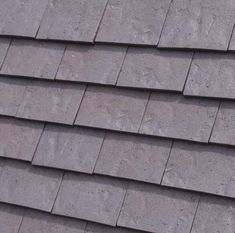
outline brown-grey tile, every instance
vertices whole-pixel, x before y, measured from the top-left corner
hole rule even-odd
[[[34,40],[21,40],[17,39],[12,42],[7,54],[6,58],[5,58],[3,66],[1,70],[1,74],[13,75],[20,76],[26,76],[38,78],[54,79],[59,65],[62,58],[65,47],[65,44],[59,44],[47,42],[38,41]]]
[[[10,39],[4,38],[0,38],[0,67],[1,67],[3,62],[8,49],[10,44]]]
[[[171,151],[170,157],[164,175],[162,184],[168,186],[186,189],[215,194],[223,196],[231,197],[235,198],[235,149],[233,148],[219,146],[198,144],[197,143],[175,142]]]
[[[126,178],[159,184],[161,181],[170,151],[171,145],[171,140],[163,140],[155,138],[145,137],[132,135],[128,135],[115,133],[107,133],[100,153],[96,165],[95,169],[95,173],[109,175],[113,176]]]
[[[34,167],[28,163],[11,160],[5,160],[2,169],[0,170],[1,174],[0,179],[0,201],[3,202],[32,208],[50,212],[52,208],[54,202],[59,188],[62,177],[63,172],[55,171],[56,170]]]
[[[89,86],[85,94],[79,111],[77,117],[75,124],[80,125],[111,129],[116,130],[124,131],[137,132],[139,128],[144,111],[148,100],[149,92],[144,92],[133,90],[129,90],[107,87],[103,87]]]
[[[125,43],[132,44],[138,44],[157,45],[160,35],[161,31],[166,15],[168,9],[170,4],[170,0],[120,0],[118,1],[114,0],[110,0],[108,4],[97,35],[96,41],[103,42]]]
[[[98,45],[91,46],[89,45],[69,45],[66,50],[57,74],[56,79],[83,82],[87,82],[105,84],[115,84],[123,62],[126,52],[127,47],[120,46]]]
[[[121,226],[145,231],[163,233],[167,232],[170,233],[186,233],[190,232],[191,227],[198,202],[200,196],[187,192],[167,189],[162,187],[138,183],[132,183],[129,187],[126,196],[121,212],[120,216],[118,220],[118,225]]]
[[[22,160],[31,161],[38,142],[43,129],[44,124],[40,123],[21,120],[11,118],[1,117],[0,115],[0,157],[12,158]]]
[[[75,127],[69,127],[53,125],[46,125],[41,138],[34,157],[33,162],[34,165],[46,166],[75,171],[88,173],[92,173],[103,141],[104,135],[103,131],[87,129],[83,128]]]
[[[25,93],[20,105],[17,113],[17,117],[36,120],[69,124],[73,124],[75,117],[84,93],[85,89],[85,85],[58,82],[44,81],[31,81],[30,85],[26,88]]]
[[[74,41],[93,42],[94,38],[107,3],[107,0],[66,0],[68,1],[60,0],[52,0],[48,5],[41,23],[37,38],[45,39],[68,40]]]
[[[152,93],[141,125],[140,132],[141,133],[159,136],[174,138],[204,142],[208,142],[209,138],[215,119],[219,104],[219,101],[213,100],[209,100],[197,98],[186,98],[181,95],[164,93]]]
[[[117,85],[122,86],[144,88],[156,89],[167,90],[182,91],[183,89],[187,74],[190,64],[192,56],[192,52],[176,51],[162,51],[155,48],[141,48],[133,47],[128,49],[128,52],[119,77]]]
[[[61,186],[55,205],[53,209],[53,213],[60,215],[68,216],[106,224],[115,226],[124,198],[127,186],[127,183],[120,180],[113,179],[105,177],[94,176],[79,174],[70,173],[66,173]]]
[[[193,48],[204,49],[227,50],[232,32],[235,19],[235,6],[234,2],[230,0],[226,0],[222,2],[219,0],[173,0],[164,25],[159,44],[159,47]]]

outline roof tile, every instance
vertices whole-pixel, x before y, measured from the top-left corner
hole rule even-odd
[[[219,101],[211,100],[185,98],[181,95],[164,93],[152,93],[141,125],[140,132],[145,134],[149,134],[159,136],[183,139],[195,141],[208,142],[209,138],[219,105]]]
[[[202,145],[193,143],[175,142],[173,146],[164,176],[162,184],[165,185],[180,188],[187,189],[204,192],[226,196],[235,198],[235,171],[234,167],[235,161],[235,149],[227,147]]]
[[[127,48],[119,46],[99,45],[89,46],[91,45],[69,45],[66,50],[60,66],[58,71],[56,79],[75,81],[85,82],[89,82],[105,84],[115,84],[123,62]]]
[[[64,178],[54,207],[52,212],[57,214],[67,216],[84,219],[97,222],[115,226],[124,197],[126,191],[127,183],[122,181],[108,178],[104,177],[90,176],[79,174],[67,173]]]
[[[65,1],[61,0],[52,0],[48,5],[41,23],[37,38],[45,39],[68,40],[77,41],[92,42],[94,38],[106,5],[107,0],[95,0],[97,1],[89,0],[69,0]]]
[[[120,177],[143,181],[148,182],[156,183],[160,183],[167,161],[170,151],[171,145],[171,141],[158,139],[154,138],[114,133],[107,133],[95,168],[95,173],[103,174]]]
[[[10,41],[10,39],[4,38],[0,38],[0,67],[1,67],[4,60],[6,54],[9,47]]]
[[[111,129],[123,131],[137,132],[139,128],[144,111],[145,107],[147,103],[149,92],[141,92],[133,90],[128,90],[116,88],[104,87],[89,86],[84,96],[75,124],[95,127]]]
[[[188,233],[192,224],[194,215],[197,205],[199,199],[197,195],[180,191],[166,189],[155,186],[143,184],[133,184],[129,185],[129,186],[120,216],[118,221],[118,225],[121,226],[126,227],[153,232],[163,233],[167,232],[172,233]]]
[[[96,40],[96,41],[113,42],[118,43],[141,44],[146,44],[157,45],[160,35],[161,31],[168,8],[170,4],[170,0],[124,0],[118,1],[114,0],[110,0],[101,23]]]

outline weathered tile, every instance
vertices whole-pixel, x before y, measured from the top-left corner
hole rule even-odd
[[[51,211],[54,202],[57,194],[62,177],[63,172],[56,171],[51,169],[40,168],[34,167],[29,164],[28,163],[10,160],[6,160],[2,169],[0,179],[0,201],[2,202],[14,204],[21,206],[24,206],[45,211]]]
[[[89,46],[91,45],[69,45],[66,50],[58,71],[56,78],[57,79],[75,81],[96,83],[107,84],[115,84],[123,62],[127,48],[119,46],[99,45]]]
[[[89,0],[66,0],[68,1],[60,0],[52,0],[48,5],[41,23],[39,31],[37,37],[44,39],[69,40],[76,41],[93,42],[95,36],[107,2],[107,0],[95,0],[97,1]]]
[[[154,138],[138,136],[121,134],[115,133],[108,133],[105,138],[95,169],[95,173],[133,179],[148,182],[156,183],[160,183],[167,161],[170,152],[171,144],[171,140],[163,140]]]
[[[188,233],[192,224],[199,198],[198,195],[182,191],[172,190],[160,187],[144,184],[138,184],[132,183],[129,187],[126,196],[121,212],[120,216],[118,220],[118,225],[121,226],[135,229],[153,232],[164,233],[166,232],[171,233]]]
[[[137,132],[139,128],[144,111],[145,107],[147,103],[149,92],[141,92],[133,90],[128,90],[116,88],[104,87],[89,86],[84,96],[75,124],[103,128],[118,130],[123,131]]]
[[[219,104],[219,102],[214,100],[196,99],[183,97],[182,95],[162,93],[152,93],[143,120],[140,130],[141,133],[159,136],[183,139],[195,141],[208,142],[211,130],[215,119]]]
[[[235,198],[235,152],[234,148],[225,147],[209,145],[205,145],[194,143],[175,142],[173,146],[164,176],[162,184],[165,185],[180,188],[187,189],[221,195]]]
[[[17,207],[4,204],[0,204],[0,222],[1,232],[4,233],[18,233],[19,228],[23,217],[24,212],[23,208],[19,208]]]
[[[4,60],[6,54],[9,47],[10,41],[10,39],[2,38],[0,38],[0,67],[1,67]]]
[[[234,51],[235,49],[235,33],[234,30],[230,41],[229,48],[229,50]]]
[[[122,86],[145,88],[168,90],[182,91],[183,89],[189,67],[190,65],[192,54],[191,52],[173,51],[166,51],[156,50],[156,48],[136,48],[134,47],[129,49],[119,77],[117,85]]]
[[[17,113],[17,117],[20,117],[30,119],[61,123],[68,124],[73,124],[77,111],[84,93],[85,85],[56,82],[44,81],[31,81],[30,85],[26,88],[24,96]]]
[[[76,127],[68,127],[53,125],[47,125],[44,130],[39,144],[35,155],[33,160],[33,164],[38,165],[59,168],[76,171],[88,173],[92,173],[103,141],[104,136],[104,132],[102,131],[87,129]]]
[[[0,115],[0,157],[4,157],[31,161],[38,142],[44,126],[42,123],[33,122],[2,117]]]
[[[85,221],[73,220],[75,219],[61,217],[46,213],[37,211],[29,210],[26,211],[26,212],[20,228],[19,233],[84,233],[86,223]]]
[[[104,177],[84,175],[80,174],[67,173],[64,178],[54,207],[53,209],[53,213],[61,215],[73,217],[83,219],[115,226],[123,200],[125,195],[127,185],[128,184],[122,181]]]
[[[235,204],[234,200],[224,199],[211,196],[207,196],[209,197],[203,197],[200,202],[199,205],[195,218],[192,229],[191,233],[216,233],[214,232],[223,233],[234,233],[235,225]]]
[[[96,41],[109,42],[119,43],[140,44],[146,44],[157,45],[160,35],[161,31],[166,15],[168,9],[170,4],[170,0],[124,0],[118,1],[114,0],[110,0],[108,4],[97,35]]]
[[[223,50],[227,50],[235,19],[235,6],[234,1],[228,0],[223,1],[217,0],[212,1],[210,0],[174,0],[172,3],[164,25],[159,44],[160,47],[193,48]]]
[[[59,65],[62,58],[65,47],[65,44],[59,44],[47,42],[43,42],[34,40],[21,40],[17,39],[12,42],[10,47],[1,70],[1,74],[13,75],[22,76],[26,76],[38,78],[54,79],[57,70]]]
[[[235,78],[234,80],[235,72],[235,54],[231,53],[207,53],[201,52],[195,54],[189,73],[184,91],[184,95],[203,96],[216,97],[235,98]]]

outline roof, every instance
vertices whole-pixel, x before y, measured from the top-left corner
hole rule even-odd
[[[136,233],[141,232],[164,233],[235,233],[235,44],[235,33],[233,29],[235,21],[235,2],[231,0],[138,0],[40,0],[0,0],[0,228],[1,233]]]

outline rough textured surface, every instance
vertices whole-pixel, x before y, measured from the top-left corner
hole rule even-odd
[[[162,47],[195,48],[204,49],[227,50],[235,21],[235,6],[234,2],[230,0],[226,0],[222,2],[219,0],[174,0],[171,5],[161,36],[159,46]]]
[[[145,107],[147,103],[149,92],[141,92],[116,88],[99,87],[93,86],[89,86],[85,94],[75,123],[79,125],[83,125],[117,130],[124,131],[137,132],[139,128],[144,111]]]
[[[22,76],[26,76],[38,78],[54,79],[57,70],[64,52],[65,46],[64,44],[59,44],[53,43],[43,42],[32,40],[21,40],[17,39],[12,42],[9,50],[5,59],[3,66],[1,70],[1,74],[13,75]]]
[[[141,125],[140,132],[145,134],[149,134],[159,136],[183,139],[204,142],[208,142],[210,134],[213,124],[215,120],[217,109],[218,111],[219,102],[214,100],[194,99],[185,98],[180,95],[170,94],[152,93]]]
[[[115,226],[119,213],[121,206],[123,202],[126,190],[126,183],[118,180],[106,178],[104,177],[90,176],[79,174],[67,173],[64,178],[54,207],[53,209],[53,213],[68,216],[79,218]]]
[[[6,54],[9,47],[10,41],[10,39],[2,38],[0,38],[0,67],[1,67]]]
[[[69,45],[66,50],[57,74],[57,79],[84,82],[89,82],[105,84],[115,84],[123,62],[125,55],[126,51],[126,47],[117,46],[101,45],[96,45],[92,46],[88,45]]]
[[[54,125],[47,125],[43,133],[35,155],[33,160],[33,164],[43,166],[53,167],[58,168],[65,169],[82,172],[92,173],[103,141],[104,133],[103,131],[94,130],[79,128],[66,127]]]
[[[171,141],[164,140],[160,140],[153,138],[119,134],[115,133],[108,133],[105,138],[95,169],[96,174],[97,173],[126,178],[148,182],[156,183],[160,183],[167,161],[170,151],[171,145]]]
[[[83,41],[92,42],[94,38],[106,5],[107,0],[68,0],[52,0],[48,5],[45,13],[41,23],[37,38],[62,40]]]
[[[186,78],[188,70],[190,65],[192,54],[191,52],[171,51],[166,51],[156,50],[156,48],[145,48],[133,47],[129,49],[118,80],[118,85],[121,86],[156,89],[167,90],[182,91]]]
[[[96,41],[112,42],[119,43],[142,44],[148,44],[157,45],[160,35],[161,31],[168,8],[170,4],[170,0],[120,0],[118,1],[114,0],[110,0],[109,2],[99,29]]]
[[[166,232],[171,233],[188,233],[192,224],[198,201],[198,196],[188,193],[160,188],[150,185],[146,185],[136,184],[132,183],[129,187],[121,212],[118,223],[119,226],[121,226],[153,232],[164,233]]]

